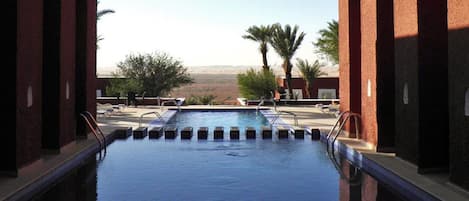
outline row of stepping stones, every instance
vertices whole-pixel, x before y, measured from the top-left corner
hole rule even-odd
[[[178,134],[178,128],[174,126],[168,126],[166,127],[154,127],[149,130],[148,131],[148,127],[139,127],[132,131],[131,127],[124,129],[119,129],[115,131],[116,138],[120,139],[129,137],[133,133],[133,138],[145,138],[148,134],[149,138],[159,138],[164,135],[165,139],[175,139]],[[278,139],[285,139],[289,138],[290,131],[292,131],[290,128],[281,126],[276,127]],[[185,127],[180,131],[181,139],[191,139],[193,136],[193,127]],[[264,125],[261,129],[261,135],[263,139],[272,139],[272,128]],[[197,131],[197,139],[208,139],[209,127],[200,127]],[[213,131],[213,139],[224,139],[224,127],[216,127]],[[296,139],[304,139],[305,132],[304,128],[294,127],[292,132]],[[229,133],[230,139],[240,139],[240,132],[239,127],[230,127]],[[253,127],[246,127],[245,133],[246,135],[246,139],[256,139],[256,129]],[[312,139],[317,141],[320,137],[320,133],[319,129],[312,129]]]

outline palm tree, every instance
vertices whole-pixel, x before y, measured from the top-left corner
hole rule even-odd
[[[303,77],[303,78],[306,82],[306,93],[309,98],[311,98],[310,90],[312,86],[313,81],[318,77],[322,75],[326,75],[326,73],[322,72],[320,68],[324,65],[320,64],[318,60],[314,60],[316,61],[311,65],[306,59],[304,60],[298,58],[296,66],[298,67]]]
[[[313,41],[313,45],[317,47],[318,48],[317,53],[319,53],[325,55],[331,61],[335,64],[338,64],[339,60],[338,45],[338,22],[334,20],[330,21],[332,22],[328,22],[328,26],[326,29],[322,29],[319,31],[320,37],[315,44]]]
[[[269,70],[267,59],[268,46],[267,45],[270,40],[272,33],[272,27],[269,25],[266,26],[262,25],[260,26],[252,26],[250,27],[245,31],[249,34],[241,36],[245,39],[249,39],[260,43],[259,51],[261,52],[263,61],[263,69],[265,70]]]
[[[97,13],[97,20],[100,20],[101,17],[107,14],[111,13],[115,13],[115,11],[111,9],[102,9],[104,10],[99,10]],[[99,1],[97,1],[97,4],[99,4]]]
[[[272,25],[274,30],[272,36],[271,40],[271,44],[278,54],[284,61],[282,65],[284,71],[286,76],[287,82],[288,94],[290,98],[292,94],[291,81],[292,76],[291,71],[293,66],[290,61],[303,40],[306,33],[302,32],[297,37],[298,27],[296,24],[292,29],[290,25],[286,24],[283,30],[280,24],[276,24]]]
[[[105,14],[115,13],[115,11],[111,9],[102,9],[104,10],[99,10],[97,13],[97,20],[100,20],[102,16],[107,15]],[[97,35],[97,43],[100,41],[104,39],[103,38],[100,34],[98,37]],[[99,4],[99,1],[97,1],[97,4]],[[99,48],[98,43],[97,46],[97,48]]]

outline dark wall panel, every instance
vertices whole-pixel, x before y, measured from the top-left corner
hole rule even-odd
[[[469,191],[469,173],[468,169],[469,165],[469,114],[466,114],[465,107],[469,107],[469,100],[466,100],[466,94],[469,89],[469,5],[469,1],[453,0],[448,0],[448,52],[449,104],[450,148],[450,180]]]
[[[42,149],[55,150],[61,149],[59,139],[60,134],[59,119],[60,103],[59,99],[60,95],[60,37],[60,26],[61,20],[60,18],[61,0],[48,0],[44,2],[44,40],[43,69],[43,110],[45,111],[42,116],[43,122]]]
[[[394,26],[393,1],[377,1],[377,30],[376,53],[377,56],[376,63],[377,68],[376,73],[376,77],[377,108],[376,112],[378,128],[377,151],[394,151],[395,141],[395,109],[394,105],[395,95],[395,75],[394,52]]]
[[[418,41],[417,0],[394,0],[394,29],[395,39],[394,43],[395,53],[395,105],[396,145],[396,155],[417,165],[418,143],[418,74],[417,70],[418,64]]]
[[[4,2],[5,9],[3,13],[8,20],[4,20],[4,35],[6,43],[1,47],[5,57],[4,60],[3,74],[17,78],[17,71],[16,73],[17,66],[16,56],[17,48],[17,0],[8,0]],[[15,175],[17,166],[16,153],[17,148],[16,143],[16,128],[17,118],[9,118],[9,122],[4,125],[4,130],[1,136],[2,140],[0,140],[0,151],[2,153],[2,162],[0,165],[0,173],[12,174]],[[8,117],[16,117],[16,110],[17,98],[16,94],[17,90],[17,86],[16,81],[13,88],[10,84],[10,79],[2,79],[2,86],[9,86],[11,87],[4,87],[6,90],[4,96],[11,98],[4,100],[4,114]]]
[[[18,7],[17,36],[17,51],[16,60],[17,64],[16,85],[16,116],[17,120],[16,124],[17,162],[19,167],[26,165],[38,159],[40,155],[41,137],[41,113],[42,89],[41,85],[42,67],[42,22],[43,9],[41,0],[30,1],[26,0],[20,0],[16,2]]]
[[[420,0],[418,3],[419,34],[418,45],[419,50],[418,61],[418,74],[419,112],[419,160],[418,164],[420,172],[447,170],[449,161],[448,109],[448,75],[447,40],[448,36],[447,29],[447,5],[446,1],[426,1]],[[436,98],[434,92],[440,94],[445,98]]]

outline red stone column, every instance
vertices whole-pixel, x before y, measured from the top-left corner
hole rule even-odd
[[[419,159],[418,166],[421,173],[437,171],[447,171],[449,162],[449,143],[448,100],[447,96],[448,92],[448,40],[447,17],[447,1],[425,1],[421,0],[418,2],[419,28],[419,74],[418,76],[419,84]],[[433,93],[436,92],[440,93],[444,98],[440,98]],[[442,104],[442,107],[437,106]]]
[[[77,136],[86,136],[86,126],[83,120],[79,116],[79,112],[88,111],[95,115],[96,113],[96,11],[96,2],[92,0],[77,0],[76,21],[77,19],[76,38],[76,68],[75,72],[76,80],[76,101],[75,108],[77,119]]]
[[[394,79],[394,45],[393,14],[392,1],[361,0],[361,10],[362,14],[361,21],[361,83],[361,91],[362,139],[376,146],[379,151],[393,151],[395,131],[394,126]]]
[[[97,36],[96,23],[96,15],[97,9],[96,5],[95,0],[87,0],[87,21],[86,54],[87,55],[86,62],[86,106],[87,110],[91,112],[92,114],[96,115],[96,41]]]
[[[63,146],[69,143],[75,139],[76,126],[75,124],[76,120],[75,109],[75,68],[76,62],[75,58],[76,42],[75,36],[76,30],[76,4],[75,0],[61,0],[60,29],[60,65],[59,72],[60,70],[59,87],[59,128],[60,146]]]
[[[361,31],[362,35],[361,44],[361,92],[360,96],[362,100],[361,103],[362,125],[362,139],[374,145],[377,145],[377,125],[376,114],[377,110],[376,99],[376,76],[377,78],[376,69],[377,69],[376,62],[378,55],[376,54],[377,36],[377,17],[376,0],[361,0],[360,8],[362,12],[361,21]]]
[[[447,42],[447,22],[446,1],[407,1],[395,0],[395,15],[396,79],[396,113],[400,116],[396,116],[397,146],[397,155],[418,165],[420,173],[446,170],[448,166],[448,110],[446,97],[448,93]]]
[[[396,116],[395,120],[396,126],[396,155],[410,162],[417,163],[418,143],[418,107],[415,106],[418,104],[418,82],[417,78],[418,54],[418,27],[417,0],[394,0],[394,24],[395,46],[395,55],[396,93],[395,102]]]
[[[469,10],[469,1],[463,0],[448,0],[448,51],[449,103],[450,159],[450,180],[469,191],[469,173],[468,169],[469,165],[469,116],[464,109],[469,106],[465,96],[469,88]]]
[[[361,85],[360,81],[361,67],[360,57],[361,40],[360,17],[360,0],[339,0],[339,62],[340,68],[339,72],[340,76],[339,86],[340,96],[340,111],[350,111],[358,113],[361,113]],[[347,125],[347,129],[350,131],[355,129],[350,126],[354,123]],[[354,133],[350,136],[354,138]]]
[[[7,118],[16,117],[16,132],[8,132],[7,135],[16,133],[16,139],[6,142],[12,144],[7,146],[16,145],[16,170],[17,169],[38,159],[40,155],[41,143],[41,109],[42,105],[41,101],[42,51],[42,35],[43,31],[42,27],[43,5],[43,0],[28,1],[24,0],[18,0],[16,4],[17,8],[17,30],[9,30],[17,33],[16,37],[9,40],[16,41],[17,49],[8,50],[16,53],[16,70],[16,115],[8,115]],[[14,152],[6,152],[6,154],[13,154]]]

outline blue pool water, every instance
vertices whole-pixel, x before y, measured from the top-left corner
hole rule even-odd
[[[282,140],[278,141],[266,140],[224,141],[200,141],[166,140],[162,138],[158,140],[143,139],[139,140],[129,138],[123,141],[116,141],[109,146],[106,158],[98,164],[97,189],[98,200],[244,200],[334,200],[338,200],[339,190],[339,176],[326,155],[324,145],[309,138],[302,140]]]
[[[339,190],[339,176],[327,156],[324,145],[306,136],[305,139],[297,140],[291,138],[287,140],[263,140],[215,141],[207,140],[183,140],[147,139],[136,139],[130,138],[116,141],[109,146],[106,158],[98,164],[97,189],[98,200],[244,200],[338,200]],[[213,133],[212,129],[216,126],[225,126],[225,135],[230,126],[237,126],[241,128],[248,126],[258,127],[269,124],[264,117],[253,112],[180,112],[167,123],[174,124],[181,128],[187,126],[197,127],[206,126],[210,128],[209,138]]]
[[[209,133],[213,133],[214,128],[219,126],[223,127],[226,134],[229,132],[230,127],[235,126],[239,127],[240,133],[244,135],[245,127],[254,127],[259,133],[262,126],[266,126],[270,124],[261,112],[257,113],[251,110],[252,111],[188,111],[178,112],[166,123],[169,125],[176,125],[180,129],[187,127],[193,127],[195,132],[200,127],[209,127]]]

